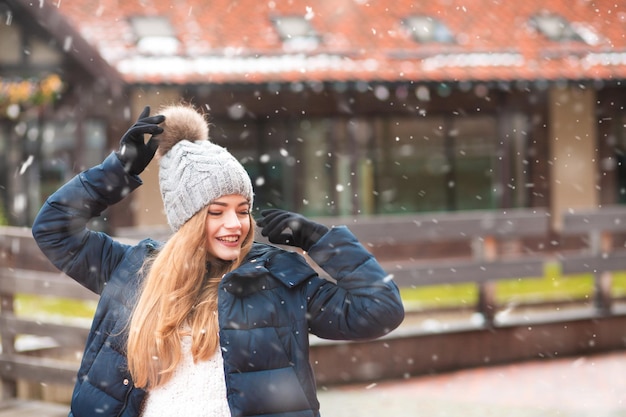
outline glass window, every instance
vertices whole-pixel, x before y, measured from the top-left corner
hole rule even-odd
[[[439,116],[424,117],[398,117],[375,120],[355,118],[315,118],[309,119],[236,122],[229,120],[216,120],[210,134],[215,142],[228,148],[242,163],[251,176],[255,190],[255,208],[276,207],[297,211],[310,216],[426,212],[495,208],[497,204],[497,154],[496,117],[488,116],[454,118]]]
[[[30,42],[31,47],[30,58],[30,63],[35,66],[46,66],[50,67],[57,66],[61,66],[64,58],[58,46],[51,40],[43,40],[31,37]]]
[[[9,197],[8,193],[9,187],[8,182],[9,174],[8,166],[9,162],[7,157],[8,149],[7,143],[10,140],[9,135],[9,124],[0,122],[0,225],[6,225],[10,222],[8,217],[9,209]]]
[[[269,128],[267,134],[264,124],[257,121],[234,121],[226,119],[220,119],[213,122],[211,126],[210,136],[214,142],[228,149],[242,164],[251,177],[255,194],[254,208],[257,210],[273,206],[285,208],[285,187],[284,180],[290,176],[285,175],[284,151],[281,152],[281,144],[274,139],[280,136],[285,136],[278,133],[284,130],[276,127]],[[272,141],[274,147],[265,145],[268,140]]]
[[[85,121],[84,124],[85,139],[84,154],[82,160],[86,168],[94,166],[100,163],[104,157],[103,153],[106,148],[106,123],[101,120],[91,119]]]
[[[487,116],[481,117],[466,117],[453,120],[450,132],[452,148],[451,158],[453,171],[453,179],[449,186],[453,199],[453,210],[490,209],[496,207],[495,191],[497,180],[494,163],[497,152],[497,139],[495,118]]]
[[[506,137],[509,141],[508,154],[509,167],[507,170],[503,169],[502,182],[502,195],[505,200],[501,206],[506,207],[515,207],[520,208],[529,207],[531,200],[530,195],[535,191],[532,179],[532,165],[530,155],[534,151],[530,150],[528,132],[528,116],[520,112],[515,112],[511,114],[510,121],[500,120],[500,123],[507,123],[509,126],[508,133]],[[495,193],[499,193],[498,189]]]
[[[616,192],[617,196],[616,201],[619,204],[626,204],[626,132],[623,130],[626,125],[626,114],[621,113],[618,118],[620,122],[615,124],[615,142],[613,146],[613,150],[615,161]]]
[[[137,16],[130,19],[131,26],[133,30],[136,40],[138,49],[142,52],[158,55],[167,55],[176,53],[179,47],[179,42],[172,26],[167,18],[160,16]]]
[[[340,154],[333,154],[329,135],[332,125],[331,119],[302,119],[294,124],[293,129],[297,147],[296,162],[297,175],[295,208],[306,215],[315,216],[334,214],[338,203],[336,193],[332,188],[333,178],[337,177],[336,171],[341,168],[332,163],[333,158],[340,158]]]
[[[444,23],[437,19],[429,16],[412,16],[401,20],[404,27],[409,30],[411,35],[416,42],[423,43],[430,43],[434,42],[439,43],[454,43],[454,36],[452,33]]]
[[[42,142],[40,167],[41,171],[41,204],[51,194],[74,175],[75,170],[79,170],[82,167],[74,167],[74,163],[77,159],[75,152],[78,147],[76,139],[77,135],[77,126],[75,122],[48,122],[44,124],[41,137]]]
[[[277,16],[272,19],[272,21],[276,30],[284,44],[288,49],[305,50],[313,49],[319,45],[319,36],[313,28],[308,20],[303,16]]]
[[[378,212],[385,213],[422,212],[495,208],[495,188],[494,161],[496,153],[496,130],[495,117],[468,117],[455,119],[433,116],[425,118],[393,118],[389,120],[389,130],[378,149],[377,167],[378,187],[375,191],[378,196]]]
[[[24,54],[23,47],[22,34],[17,24],[0,24],[0,47],[2,51],[0,55],[0,63],[7,65],[16,65],[20,63]],[[9,11],[0,10],[0,19],[4,22],[11,22],[13,17]]]
[[[451,166],[446,155],[444,118],[432,118],[392,118],[385,122],[387,132],[377,146],[378,155],[376,159],[377,187],[374,191],[378,201],[378,212],[383,213],[394,213],[424,211],[437,211],[446,209],[446,185]]]
[[[148,37],[174,37],[175,35],[174,31],[168,19],[160,16],[137,16],[130,19],[131,25],[137,39]]]
[[[537,30],[543,35],[552,41],[560,42],[571,41],[581,42],[584,40],[571,24],[561,16],[550,13],[538,14],[531,17],[529,22],[531,26]]]
[[[337,211],[336,189],[332,184],[338,175],[349,175],[349,168],[343,170],[342,153],[333,154],[329,138],[329,133],[332,123],[331,119],[299,119],[291,121],[283,120],[236,122],[225,120],[216,120],[212,128],[211,137],[217,143],[228,148],[242,163],[251,177],[255,191],[255,210],[272,207],[294,210],[310,216],[319,216],[333,214]]]

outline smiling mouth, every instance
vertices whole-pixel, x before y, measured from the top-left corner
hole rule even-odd
[[[238,242],[240,237],[238,236],[225,236],[221,237],[218,237],[217,240],[227,243],[236,243]]]

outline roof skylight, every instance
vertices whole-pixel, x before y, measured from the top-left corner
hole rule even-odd
[[[420,43],[454,43],[455,41],[454,35],[444,23],[437,19],[429,16],[419,15],[407,17],[401,21],[404,27],[409,30],[414,40]]]
[[[319,43],[319,36],[305,17],[297,16],[281,16],[272,18],[274,26],[286,47],[287,46],[296,49],[311,49],[317,47]]]
[[[532,16],[529,21],[530,25],[552,41],[561,42],[571,41],[580,42],[584,41],[582,37],[571,23],[561,16],[553,13],[543,13]]]
[[[129,19],[137,41],[137,47],[140,52],[157,55],[171,55],[178,52],[179,42],[168,19],[160,16],[137,16]]]

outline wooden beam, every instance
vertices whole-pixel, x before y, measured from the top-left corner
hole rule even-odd
[[[35,321],[27,319],[22,319],[8,314],[0,317],[0,333],[2,337],[22,335],[34,335],[42,337],[49,337],[65,348],[70,348],[83,349],[89,334],[89,328],[85,327],[62,324],[58,324],[47,322]]]
[[[492,262],[469,260],[461,260],[457,261],[443,260],[427,264],[406,261],[402,262],[390,262],[382,264],[383,268],[394,277],[394,281],[401,287],[411,287],[463,283],[479,283],[498,280],[525,278],[542,278],[544,274],[545,258],[541,257],[524,257],[517,259],[504,259]]]
[[[24,269],[0,268],[0,293],[14,294],[19,293],[23,293],[86,300],[98,300],[99,296],[82,286],[66,275],[61,273],[28,270]]]
[[[21,379],[51,384],[74,385],[79,364],[56,359],[44,358],[40,358],[22,355],[10,355],[0,354],[0,377],[4,380],[17,380]]]

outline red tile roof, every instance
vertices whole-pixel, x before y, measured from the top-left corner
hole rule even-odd
[[[428,81],[574,79],[623,79],[626,75],[626,2],[593,0],[437,0],[421,1],[399,0],[320,0],[316,2],[296,0],[179,0],[175,2],[159,0],[53,0],[58,2],[58,9],[124,78],[131,83],[246,83],[284,81]],[[129,17],[146,16],[168,16],[181,43],[176,55],[138,52]],[[290,51],[285,48],[271,21],[272,16],[305,15],[321,39],[317,48],[306,51]],[[551,12],[562,16],[585,33],[596,35],[595,42],[554,42],[539,33],[529,24],[529,17],[540,12]],[[456,44],[418,44],[401,25],[402,18],[417,14],[432,16],[445,23],[455,36]]]

